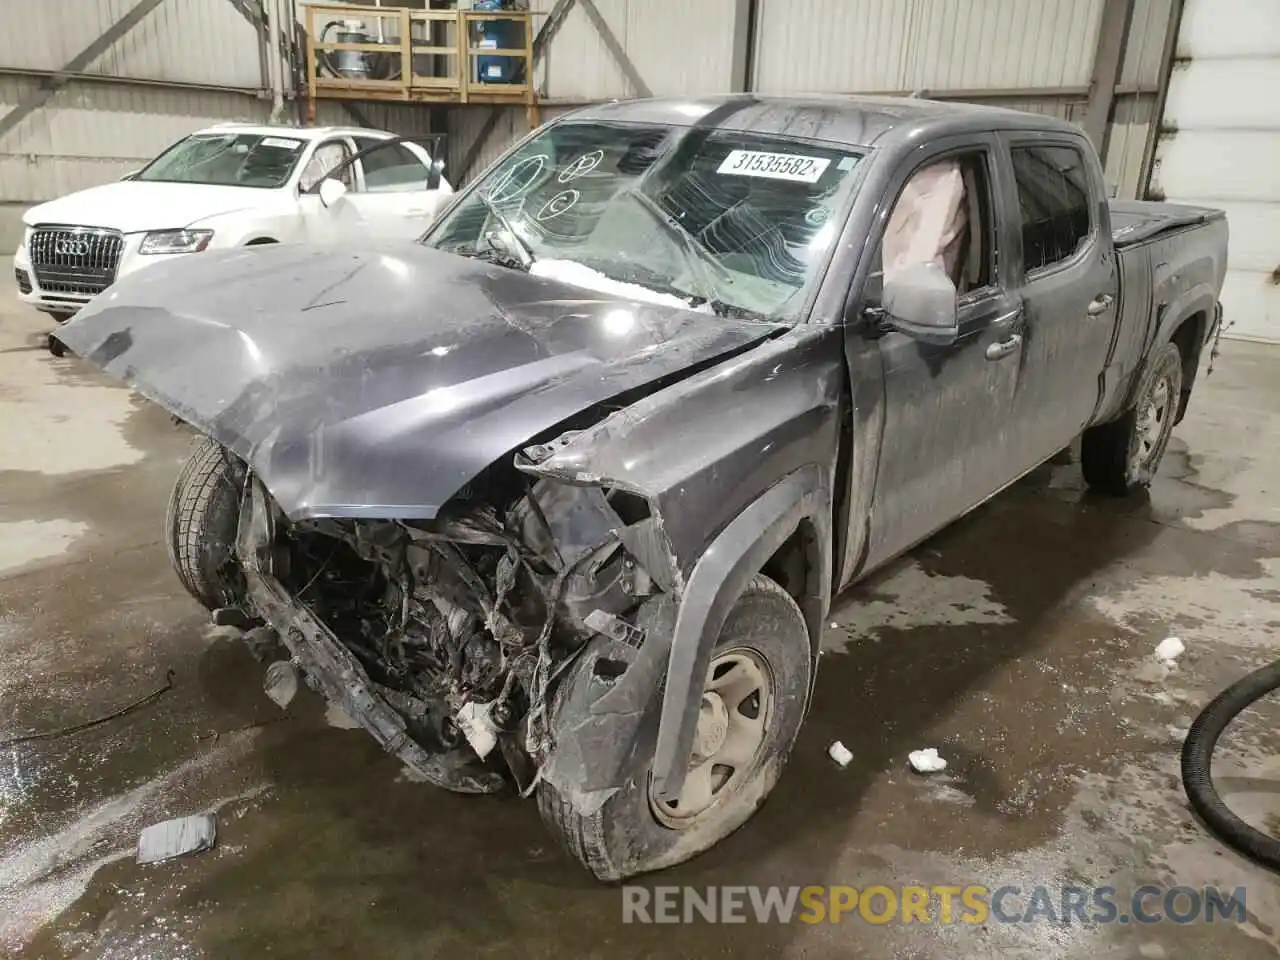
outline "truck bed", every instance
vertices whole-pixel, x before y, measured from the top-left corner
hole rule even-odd
[[[1152,239],[1164,233],[1186,227],[1199,225],[1226,216],[1222,210],[1185,205],[1146,201],[1112,200],[1110,205],[1113,243],[1118,248],[1132,246]]]
[[[1120,289],[1118,320],[1105,376],[1103,410],[1117,412],[1136,384],[1142,362],[1153,346],[1165,306],[1193,287],[1203,285],[1219,290],[1226,267],[1227,224],[1223,210],[1154,202],[1111,201],[1112,231],[1119,261]],[[1205,317],[1198,334],[1208,336],[1211,317]],[[1184,393],[1189,393],[1195,373],[1192,369],[1184,382]]]

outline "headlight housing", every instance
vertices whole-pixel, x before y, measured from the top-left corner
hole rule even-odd
[[[151,232],[145,235],[138,252],[143,255],[166,254],[176,254],[200,252],[207,248],[213,236],[213,230],[191,230],[179,229]]]

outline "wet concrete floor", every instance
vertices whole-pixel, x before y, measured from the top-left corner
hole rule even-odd
[[[302,696],[283,714],[261,694],[259,668],[237,644],[214,636],[170,572],[160,534],[166,498],[190,439],[164,415],[72,360],[43,352],[43,317],[0,299],[0,741],[92,720],[160,687],[171,669],[174,687],[147,707],[80,733],[0,747],[0,955],[31,957],[702,957],[723,955],[879,958],[1030,957],[1042,958],[1267,957],[1279,952],[1280,889],[1273,876],[1222,850],[1188,815],[1177,775],[1177,747],[1198,706],[1237,676],[1275,656],[1274,628],[1280,624],[1280,451],[1280,350],[1232,345],[1199,391],[1149,498],[1120,503],[1087,497],[1072,463],[1050,465],[837,601],[812,712],[778,790],[751,823],[704,858],[646,880],[645,885],[1018,885],[1024,892],[1004,913],[1021,913],[1034,886],[1115,886],[1124,898],[1142,883],[1246,887],[1247,917],[1242,923],[873,925],[855,917],[839,924],[623,925],[621,892],[595,884],[554,845],[529,801],[454,796],[412,782],[360,732],[328,725],[321,704]],[[1280,710],[1259,707],[1232,733],[1216,772],[1235,806],[1263,824],[1280,789]],[[217,809],[220,836],[213,852],[143,868],[131,860],[138,829],[163,818]],[[951,761],[947,773],[926,779],[907,772],[907,752],[929,745]],[[1157,642],[1177,634],[1189,651],[1166,677],[1150,659]],[[851,748],[855,760],[840,770],[825,755],[834,738]]]

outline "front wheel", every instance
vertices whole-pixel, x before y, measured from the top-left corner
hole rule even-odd
[[[166,517],[166,541],[171,563],[185,589],[208,610],[242,606],[245,598],[245,578],[234,553],[246,468],[242,461],[211,438],[201,437],[179,475],[171,494]]]
[[[1115,421],[1089,428],[1082,437],[1081,462],[1084,477],[1090,488],[1113,495],[1123,496],[1150,484],[1163,457],[1177,416],[1183,380],[1182,356],[1176,344],[1169,342],[1157,350],[1150,363],[1134,405]]]
[[[715,646],[702,696],[693,752],[683,790],[675,802],[659,798],[648,763],[633,772],[629,780],[593,815],[583,816],[547,782],[539,783],[539,806],[544,820],[572,854],[600,880],[615,881],[683,862],[707,850],[746,822],[756,811],[777,782],[801,725],[808,694],[812,662],[806,624],[796,601],[773,580],[757,574],[729,614]],[[572,724],[574,719],[556,715],[555,722]]]

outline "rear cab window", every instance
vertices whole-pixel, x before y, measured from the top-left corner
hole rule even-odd
[[[1024,265],[1028,274],[1046,270],[1071,259],[1090,239],[1092,226],[1088,168],[1083,153],[1076,147],[1056,145],[1013,145],[1010,150],[1019,204]]]

